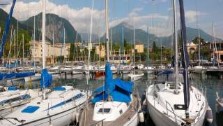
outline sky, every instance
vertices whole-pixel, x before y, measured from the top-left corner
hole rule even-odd
[[[147,27],[150,33],[152,33],[158,36],[167,36],[171,34],[173,30],[173,23],[172,4],[172,0],[109,0],[109,27],[112,27],[122,22],[126,22],[137,29],[142,29],[146,31]],[[47,0],[46,13],[51,13],[59,15],[59,16],[67,19],[74,27],[79,33],[90,33],[91,15],[93,20],[92,24],[93,28],[93,34],[103,35],[105,29],[105,12],[104,14],[105,6],[105,0]],[[197,28],[201,29],[210,34],[223,39],[223,0],[184,0],[186,23],[187,27]],[[17,0],[15,7],[13,16],[19,20],[22,21],[41,12],[42,10],[42,0]],[[1,0],[0,3],[9,3],[9,5],[4,6],[0,6],[3,9],[8,12],[11,6],[12,0]]]

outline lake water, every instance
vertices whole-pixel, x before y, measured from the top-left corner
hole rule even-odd
[[[217,126],[216,122],[216,118],[215,111],[216,110],[215,106],[216,92],[219,92],[219,95],[223,97],[223,82],[222,80],[217,78],[217,77],[208,76],[202,75],[204,76],[192,74],[194,75],[191,75],[192,79],[191,80],[191,84],[195,85],[197,87],[202,91],[205,92],[206,97],[209,104],[212,109],[214,117],[214,120],[211,126]],[[53,86],[57,86],[62,84],[65,85],[73,85],[77,88],[85,90],[89,87],[90,90],[92,90],[96,88],[97,87],[102,85],[104,81],[104,78],[102,78],[94,80],[89,80],[89,85],[88,87],[87,85],[86,76],[84,75],[72,75],[74,76],[68,75],[65,77],[67,78],[66,80],[64,75],[63,75],[53,81]],[[138,88],[140,94],[142,95],[142,94],[146,88],[151,82],[151,77],[145,76],[140,80],[135,82],[135,87]],[[38,87],[39,83],[39,81],[34,81],[36,82],[28,82],[26,83],[26,87],[32,87],[34,88]],[[221,126],[223,126],[223,123],[222,123],[218,125]],[[148,123],[152,125],[152,122],[150,122]],[[222,120],[223,122],[223,118],[221,118],[220,121]],[[126,78],[124,75],[124,79],[126,79]]]

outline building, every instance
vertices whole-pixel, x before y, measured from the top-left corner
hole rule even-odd
[[[46,42],[45,48],[46,64],[55,64],[57,61],[58,56],[64,56],[65,60],[67,60],[69,56],[70,44],[71,43],[66,43],[64,46],[63,43],[55,43],[54,45],[49,42]],[[40,41],[34,41],[36,42],[31,41],[30,43],[31,55],[33,62],[35,58],[36,63],[37,62],[42,62],[43,51],[42,46],[42,42]]]
[[[216,62],[222,63],[223,61],[223,43],[219,42],[218,43],[212,42],[214,43],[210,43],[210,49],[212,50],[212,54],[213,58],[214,58],[218,61]]]
[[[196,50],[198,45],[197,45],[192,42],[188,43],[187,44],[187,50],[189,54],[193,54]]]
[[[95,44],[95,50],[97,55],[101,58],[105,58],[106,53],[105,46],[103,45]]]
[[[136,53],[143,53],[144,51],[144,44],[137,42],[134,47],[134,48],[136,51]]]

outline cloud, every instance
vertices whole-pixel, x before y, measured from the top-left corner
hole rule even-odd
[[[143,8],[134,8],[129,14],[129,16],[133,17],[137,16],[139,12],[143,10]]]
[[[145,15],[140,15],[140,12],[144,9],[142,8],[134,8],[127,16],[119,19],[114,19],[110,20],[110,27],[112,27],[122,22],[129,22],[127,23],[133,26],[135,23],[135,28],[141,28],[146,31],[147,27],[152,25],[150,24],[154,24],[150,31],[151,32],[158,35],[159,36],[163,36],[167,35],[167,31],[169,29],[164,26],[161,27],[161,24],[166,24],[164,23],[168,21],[168,16],[162,15],[158,13],[156,13]],[[67,5],[58,5],[50,1],[48,1],[47,6],[46,13],[51,13],[56,14],[59,16],[67,19],[79,33],[89,33],[90,29],[91,8],[89,7],[84,7],[80,9],[75,9],[71,8]],[[28,3],[24,1],[18,1],[15,7],[13,16],[19,20],[26,20],[30,17],[36,15],[40,13],[42,9],[42,5],[41,1],[33,1]],[[104,11],[105,10],[98,10],[94,9],[92,13],[93,13],[93,34],[103,35],[105,30]],[[10,5],[2,7],[5,11],[9,12],[11,5]]]
[[[171,31],[170,33],[171,28],[166,28],[170,26],[171,25],[167,25],[168,19],[169,19],[168,16],[162,15],[158,13],[155,13],[147,15],[142,15],[144,16],[137,15],[134,17],[132,17],[132,13],[131,13],[128,15],[129,16],[124,18],[118,19],[111,21],[110,26],[113,27],[123,22],[126,22],[132,26],[133,29],[134,25],[136,29],[144,29],[142,30],[147,31],[147,27],[149,27],[149,32],[158,36],[166,36],[170,35]]]
[[[75,9],[71,8],[67,5],[57,5],[54,3],[50,1],[48,1],[46,11],[46,13],[52,13],[69,20],[69,21],[79,33],[88,33],[90,30],[90,24],[91,12],[91,8],[89,7],[84,7],[80,9]],[[42,2],[40,1],[35,1],[27,3],[28,2],[18,1],[15,6],[13,16],[19,20],[22,21],[22,20],[26,20],[30,17],[39,14],[41,11],[42,13]],[[96,29],[99,30],[100,27],[104,27],[99,25],[104,25],[104,10],[93,10],[93,20],[95,25],[93,25],[94,28],[92,29]],[[11,5],[7,5],[2,8],[7,12],[9,12]],[[98,31],[94,31],[96,33],[98,33]]]
[[[185,16],[189,24],[190,23],[195,23],[196,22],[198,17],[201,16],[208,15],[206,13],[198,12],[191,10],[189,10],[185,12]]]

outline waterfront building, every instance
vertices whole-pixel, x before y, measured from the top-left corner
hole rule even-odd
[[[67,60],[69,55],[70,45],[70,43],[66,43],[64,46],[63,43],[55,43],[54,45],[49,42],[46,42],[45,51],[46,49],[46,63],[49,64],[54,64],[58,62],[57,58],[60,56],[63,56],[65,60]],[[40,41],[34,41],[36,42],[31,41],[30,43],[31,57],[34,62],[34,57],[36,62],[42,62],[42,56],[43,54],[42,49],[43,51],[42,46],[42,42]],[[34,45],[35,43],[35,47]]]

